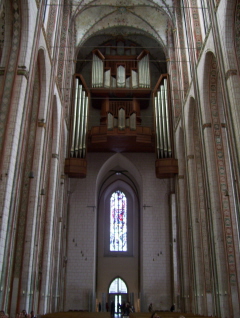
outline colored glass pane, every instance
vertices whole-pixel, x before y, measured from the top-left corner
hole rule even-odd
[[[127,251],[127,199],[124,193],[120,191],[117,191],[112,194],[110,201],[110,251],[123,251],[123,252]]]

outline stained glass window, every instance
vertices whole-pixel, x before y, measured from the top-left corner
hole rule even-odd
[[[110,201],[110,251],[120,251],[124,252],[127,251],[127,199],[124,193],[118,190],[112,194]]]

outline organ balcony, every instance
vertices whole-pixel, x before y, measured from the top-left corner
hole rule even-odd
[[[145,127],[141,125],[140,106],[138,100],[136,99],[124,101],[120,100],[114,101],[108,99],[110,98],[105,98],[102,104],[100,121],[102,125],[90,127],[88,138],[88,151],[96,152],[104,152],[108,151],[119,152],[154,152],[154,133],[151,127]]]

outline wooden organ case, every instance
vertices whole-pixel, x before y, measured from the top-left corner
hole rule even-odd
[[[92,106],[100,110],[100,125],[91,127],[88,137],[88,151],[97,152],[109,151],[112,152],[154,152],[154,133],[151,127],[142,126],[141,113],[141,109],[148,107],[151,94],[149,62],[149,53],[145,50],[139,55],[104,55],[98,50],[93,50],[92,77],[92,88],[90,89]],[[124,47],[122,47],[123,51],[124,54]]]

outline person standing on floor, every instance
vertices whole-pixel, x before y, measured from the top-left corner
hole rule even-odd
[[[115,310],[115,304],[113,300],[111,303],[111,316],[114,316]]]
[[[148,308],[148,311],[151,312],[152,312],[153,308],[152,304],[151,302]]]

